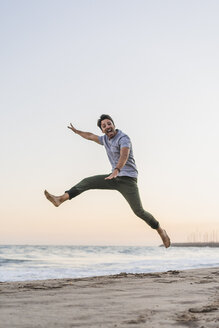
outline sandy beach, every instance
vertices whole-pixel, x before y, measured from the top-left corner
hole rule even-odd
[[[61,327],[146,327],[151,328],[166,327],[180,327],[219,328],[219,268],[205,268],[200,269],[181,271],[171,271],[159,273],[135,274],[129,274],[123,273],[116,275],[77,279],[60,279],[19,282],[6,282],[0,283],[0,326],[5,328],[20,327]]]

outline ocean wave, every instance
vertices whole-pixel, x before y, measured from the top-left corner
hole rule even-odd
[[[219,266],[218,249],[212,248],[171,248],[167,250],[161,247],[129,246],[28,246],[16,246],[0,246],[0,281],[8,281],[31,280],[55,278],[78,278],[88,276],[115,274],[122,272],[138,273],[157,272],[172,270],[180,270],[205,267],[215,267]]]
[[[29,262],[33,262],[31,260],[19,259],[11,259],[3,258],[5,259],[0,259],[0,266],[11,264],[20,264]]]

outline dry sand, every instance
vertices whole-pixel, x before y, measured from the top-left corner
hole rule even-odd
[[[130,274],[122,273],[118,275],[78,279],[64,279],[20,282],[0,283],[0,326],[5,328],[24,327],[28,328],[37,327],[96,327],[129,327],[160,328],[180,327],[219,328],[219,268],[200,269],[181,271],[170,271],[161,273],[145,274]]]

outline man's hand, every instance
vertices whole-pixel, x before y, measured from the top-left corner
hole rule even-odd
[[[120,152],[120,156],[119,160],[117,164],[117,166],[119,169],[123,168],[123,167],[126,163],[128,159],[130,151],[130,148],[128,147],[124,147],[122,148],[121,148]],[[104,179],[106,180],[116,178],[118,175],[120,170],[116,169],[114,169],[114,171],[106,178]]]
[[[105,180],[112,179],[117,177],[119,172],[116,168],[109,176],[105,178]]]
[[[68,128],[72,130],[72,131],[76,133],[77,131],[72,124],[71,122],[69,127],[68,125]]]

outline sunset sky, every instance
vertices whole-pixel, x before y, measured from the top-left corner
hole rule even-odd
[[[218,202],[219,180],[219,96],[219,38],[219,2],[196,0],[135,0],[98,0],[59,0],[19,1],[0,1],[1,50],[0,54],[1,154],[1,171],[0,244],[144,245],[160,245],[159,235],[133,214],[125,200],[117,191],[89,191],[57,208],[46,200],[43,193],[44,189],[56,195],[61,194],[83,178],[92,175],[110,173],[111,169],[104,148],[75,134],[67,128],[70,122],[78,129],[102,135],[96,123],[101,114],[106,113],[112,116],[117,127],[130,136],[139,173],[139,188],[145,210],[153,214],[175,242],[186,241],[196,236],[203,239],[204,234],[219,236],[219,209]]]

